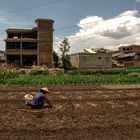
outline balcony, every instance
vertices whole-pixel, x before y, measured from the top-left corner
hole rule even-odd
[[[6,41],[4,42],[38,42],[39,40],[38,39],[30,38],[8,38],[4,40]]]
[[[35,28],[31,29],[10,29],[6,30],[7,34],[7,38],[15,39],[28,38],[33,39],[37,39],[37,29]]]

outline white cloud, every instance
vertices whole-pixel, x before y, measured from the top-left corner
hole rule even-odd
[[[73,35],[68,37],[71,44],[71,53],[73,53],[83,51],[84,48],[89,48],[93,46],[96,48],[103,47],[107,49],[117,49],[120,44],[136,44],[140,43],[140,41],[138,38],[139,35],[140,37],[140,18],[138,15],[138,11],[134,10],[130,11],[126,11],[122,13],[115,17],[105,20],[102,17],[94,16],[87,17],[83,19],[77,24],[79,27],[80,28],[78,32]]]
[[[137,3],[140,3],[140,0],[136,0]]]
[[[53,48],[55,52],[58,52],[56,53],[60,54],[60,49],[59,44],[60,46],[61,41],[58,37],[54,37],[54,41],[53,44],[54,48]]]
[[[130,10],[122,13],[115,17],[113,17],[109,19],[103,19],[103,17],[93,16],[89,16],[83,19],[81,19],[77,25],[79,27],[79,31],[76,33],[68,37],[71,44],[71,52],[69,53],[73,53],[83,51],[84,48],[88,48],[92,47],[96,48],[103,47],[109,49],[117,49],[120,44],[140,44],[140,18],[138,15],[138,11],[134,10]],[[15,17],[6,17],[4,13],[0,12],[1,17],[0,18],[0,27],[1,25],[0,34],[0,39],[5,38],[6,35],[5,30],[8,28],[29,28],[34,26],[34,22],[27,22],[23,19],[22,19]],[[59,52],[59,48],[58,47],[60,43],[59,38],[55,37],[54,48],[57,52]],[[2,45],[0,41],[0,50],[4,45],[3,43]]]

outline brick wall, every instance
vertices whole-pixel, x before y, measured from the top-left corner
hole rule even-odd
[[[53,22],[55,21],[51,20],[41,19],[37,19],[36,21],[37,25],[38,41],[39,39],[38,45],[39,61],[38,60],[39,64],[39,65],[46,64],[50,67],[52,67],[53,63],[52,57],[53,53]]]
[[[112,59],[111,54],[96,54],[92,55],[88,54],[77,54],[75,55],[71,55],[70,57],[70,61],[73,67],[86,68],[107,68],[112,67]]]

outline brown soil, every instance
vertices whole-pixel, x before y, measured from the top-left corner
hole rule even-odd
[[[1,86],[0,91],[0,140],[140,140],[140,85],[123,85],[125,86],[117,85],[112,86],[90,85],[69,85],[65,86],[59,85],[49,85],[48,87],[51,92],[47,95],[53,106],[53,108],[37,109],[32,109],[24,104],[24,95],[29,93],[34,94],[41,86],[34,86],[30,87],[26,86]]]

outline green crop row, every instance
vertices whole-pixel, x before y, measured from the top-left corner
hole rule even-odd
[[[53,75],[63,75],[64,74],[64,70],[60,69],[58,70],[54,73],[48,70],[38,71],[36,70],[32,70],[27,74],[32,75],[51,75],[55,74]],[[53,73],[53,74],[52,74],[52,73]]]
[[[140,83],[140,68],[135,68],[131,69],[132,68],[128,69],[94,69],[70,71],[66,74],[65,75],[63,70],[58,70],[56,75],[51,75],[50,71],[46,70],[41,73],[36,73],[38,72],[34,70],[32,71],[28,74],[21,74],[14,70],[0,70],[0,84],[15,84],[13,85],[20,84],[31,84],[29,85],[37,84],[41,85],[46,84],[110,84],[133,83]]]
[[[113,69],[87,69],[73,70],[68,72],[68,74],[73,75],[118,75],[123,74],[121,75],[126,74],[128,74],[134,72],[140,73],[140,68],[134,68],[136,69],[132,68],[134,69],[121,68],[123,69],[117,68],[119,69],[115,68],[111,68]]]
[[[27,76],[20,75],[20,76],[13,78],[3,80],[2,82],[0,81],[1,84],[16,85],[20,84],[23,85],[36,85],[53,84],[121,84],[136,83],[140,83],[140,76],[127,75],[110,75],[102,76],[104,75],[98,76],[88,76],[74,75],[56,76],[41,76],[25,75]]]

